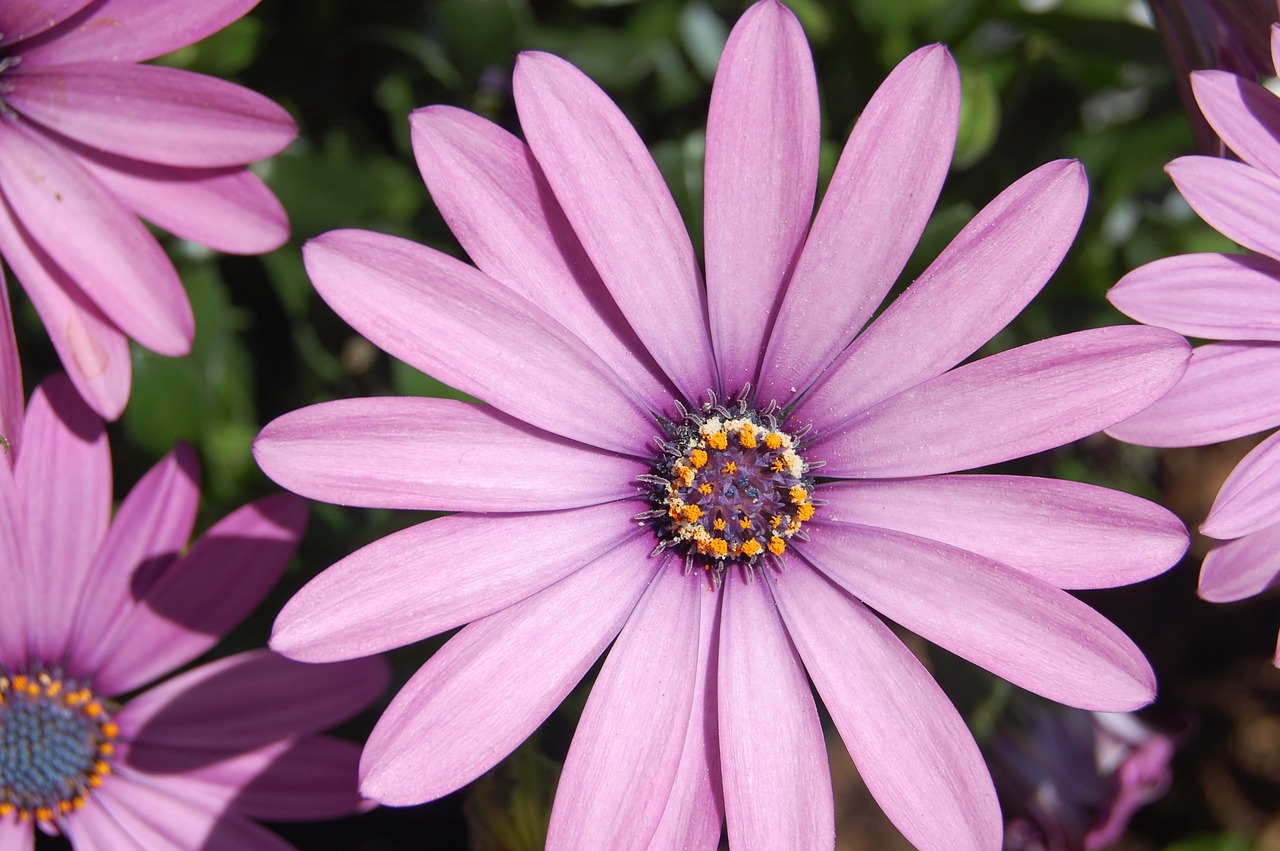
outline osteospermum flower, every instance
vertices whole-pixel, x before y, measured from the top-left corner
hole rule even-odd
[[[304,259],[318,291],[345,319],[385,350],[490,404],[423,398],[337,400],[291,413],[266,426],[255,446],[260,465],[286,488],[332,502],[461,512],[397,532],[342,559],[297,593],[278,618],[271,646],[300,660],[350,659],[463,626],[404,686],[372,732],[361,763],[363,793],[398,806],[439,798],[482,774],[538,727],[613,642],[572,740],[551,817],[548,848],[716,848],[723,820],[736,849],[831,848],[834,835],[832,787],[811,678],[874,795],[907,837],[922,848],[999,847],[1002,824],[988,772],[962,719],[920,663],[875,612],[1038,693],[1088,708],[1131,709],[1152,699],[1154,678],[1138,649],[1118,630],[1061,588],[1125,584],[1167,568],[1186,547],[1185,531],[1169,513],[1140,499],[1087,485],[1001,475],[950,475],[1063,444],[1138,411],[1180,376],[1189,349],[1175,333],[1140,327],[1105,328],[1038,343],[956,367],[1020,310],[1055,269],[1079,224],[1087,189],[1078,163],[1054,162],[1028,175],[989,204],[907,292],[860,333],[913,251],[946,174],[957,127],[959,76],[943,46],[926,47],[903,60],[864,109],[811,227],[820,135],[812,61],[799,23],[781,3],[754,5],[732,31],[715,79],[707,131],[705,283],[676,207],[642,141],[609,98],[570,63],[543,53],[520,56],[513,95],[528,145],[479,117],[446,106],[423,109],[410,119],[417,158],[436,203],[478,268],[405,240],[361,231],[333,232],[308,243]]]
[[[1192,85],[1205,118],[1242,162],[1198,156],[1175,159],[1166,168],[1184,198],[1206,222],[1250,251],[1248,255],[1207,253],[1164,258],[1141,267],[1122,278],[1107,296],[1121,311],[1142,322],[1217,341],[1196,347],[1185,375],[1171,393],[1148,410],[1108,430],[1113,436],[1136,444],[1163,447],[1206,445],[1260,432],[1280,426],[1280,234],[1274,215],[1280,201],[1280,99],[1255,82],[1219,70],[1193,73]],[[1273,434],[1242,459],[1224,482],[1200,531],[1217,540],[1203,561],[1199,584],[1199,596],[1218,603],[1251,597],[1274,585],[1280,575],[1280,434]],[[1280,27],[1271,28],[1272,52],[1280,57]],[[1280,666],[1280,647],[1274,660]]]
[[[128,338],[165,356],[187,354],[195,331],[190,304],[172,263],[139,217],[175,234],[221,251],[251,254],[275,249],[287,238],[287,219],[277,199],[244,164],[275,154],[294,138],[297,129],[285,110],[254,92],[201,74],[139,63],[194,43],[243,16],[258,0],[166,0],[162,9],[150,0],[28,0],[0,3],[0,254],[23,284],[75,386],[94,410],[110,420],[119,415],[128,399],[131,379]]]
[[[195,520],[198,497],[194,454],[183,446],[162,460],[133,488],[111,520],[111,464],[102,422],[86,408],[66,378],[58,375],[37,387],[28,409],[6,424],[0,466],[0,707],[0,849],[32,849],[35,829],[65,835],[76,848],[197,850],[289,847],[252,819],[279,821],[328,818],[364,809],[356,788],[357,746],[317,733],[368,706],[386,684],[386,671],[377,658],[323,666],[300,664],[264,650],[232,655],[187,671],[124,700],[127,695],[203,654],[264,598],[295,549],[307,516],[304,503],[292,496],[273,496],[245,506],[213,526],[182,555]],[[5,315],[0,317],[0,378],[17,371]],[[8,310],[0,285],[0,315]]]

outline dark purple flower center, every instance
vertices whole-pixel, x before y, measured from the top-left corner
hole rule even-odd
[[[101,700],[81,684],[62,678],[57,671],[39,670],[35,673],[8,675],[0,669],[0,818],[13,816],[22,821],[33,819],[47,823],[84,806],[86,792],[99,786],[110,771],[119,729],[109,716]]]
[[[697,412],[682,412],[682,420],[668,424],[652,474],[641,478],[651,486],[650,498],[655,507],[642,517],[654,525],[659,538],[658,551],[677,547],[685,552],[687,568],[701,567],[717,585],[725,570],[736,563],[754,567],[761,559],[780,560],[791,537],[805,537],[801,526],[814,515],[813,480],[809,475],[810,466],[801,455],[796,437],[780,429],[771,407],[759,411],[741,400],[731,408],[708,402]]]

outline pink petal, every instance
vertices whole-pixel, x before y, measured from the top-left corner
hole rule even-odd
[[[696,259],[680,214],[657,168],[644,145],[617,106],[591,80],[567,62],[550,54],[526,52],[519,57],[514,74],[515,100],[522,128],[552,190],[609,292],[650,353],[689,401],[702,400],[717,382],[706,323],[706,307]]]
[[[0,198],[0,251],[23,285],[28,297],[39,315],[68,375],[85,402],[105,419],[114,420],[121,414],[129,396],[131,381],[131,365],[127,339],[70,278],[29,236],[17,221],[7,204]]]
[[[807,677],[763,577],[745,580],[732,571],[725,578],[718,671],[719,729],[724,801],[730,846],[741,849],[832,849],[834,845],[834,805],[825,743]]]
[[[313,499],[344,505],[393,508],[495,512],[569,508],[638,496],[636,477],[649,471],[648,465],[634,459],[578,444],[540,431],[488,407],[436,398],[361,398],[320,403],[285,415],[267,425],[254,443],[254,454],[263,470],[281,486]]]
[[[1275,585],[1280,581],[1280,524],[1275,524],[1260,531],[1231,541],[1216,543],[1205,557],[1200,574],[1198,593],[1203,599],[1217,603],[1233,602],[1254,596]]]
[[[410,118],[414,151],[425,183],[449,227],[478,268],[541,307],[593,349],[642,399],[668,401],[677,395],[660,369],[654,364],[601,281],[527,146],[507,131],[472,113],[444,105],[414,111]]]
[[[77,151],[79,162],[135,214],[176,235],[218,251],[235,254],[257,254],[271,251],[283,245],[289,235],[289,224],[283,207],[263,181],[246,168],[214,169],[190,169],[148,164],[82,149]]]
[[[1280,432],[1265,440],[1240,461],[1222,485],[1208,515],[1201,527],[1202,534],[1219,539],[1230,539],[1252,534],[1276,523],[1280,512]]]
[[[648,849],[676,779],[694,701],[702,697],[693,691],[697,676],[701,597],[712,592],[694,577],[687,576],[678,560],[670,559],[666,563],[632,613],[610,651],[585,706],[565,761],[550,819],[547,842],[548,849]]]
[[[280,106],[253,91],[213,77],[168,67],[106,62],[89,62],[36,69],[20,66],[6,78],[14,88],[5,94],[6,104],[24,118],[88,146],[123,157],[172,166],[211,168],[242,165],[277,154],[297,136],[297,126]]]
[[[6,153],[0,160],[0,190],[18,219],[37,243],[121,330],[141,344],[161,354],[178,355],[187,353],[195,330],[190,305],[170,261],[145,227],[90,175],[46,140],[30,133],[20,122],[4,121],[0,123],[0,145]]]
[[[840,423],[880,401],[948,370],[977,350],[1017,315],[1044,285],[1067,251],[1079,226],[1087,196],[1087,184],[1079,162],[1062,160],[1047,164],[1020,179],[987,205],[928,268],[827,370],[791,416],[829,424]]]
[[[1165,571],[1181,558],[1189,544],[1186,529],[1176,515],[1153,503],[1115,490],[1074,482],[1018,476],[959,475],[896,480],[838,481],[822,485],[819,494],[829,504],[819,509],[822,520],[889,529],[940,542],[1004,563],[1059,588],[1089,588],[1112,587],[1141,581]]]
[[[1207,445],[1262,431],[1280,424],[1280,344],[1253,342],[1223,342],[1199,346],[1194,350],[1185,375],[1170,392],[1140,413],[1107,429],[1108,434],[1120,440],[1141,445],[1162,447]]]
[[[23,498],[17,487],[10,464],[0,460],[0,564],[6,565],[6,593],[0,594],[0,665],[9,670],[21,669],[29,663],[30,655],[28,648],[32,643],[31,634],[35,625],[30,602],[35,564],[27,539],[27,523],[23,507]]]
[[[0,454],[9,455],[15,452],[14,443],[18,437],[22,426],[24,405],[23,385],[16,340],[6,283],[0,269],[0,432],[7,444],[0,444]],[[13,457],[0,460],[12,464]]]
[[[1275,95],[1255,82],[1221,70],[1198,70],[1190,74],[1191,86],[1200,109],[1212,128],[1227,146],[1246,163],[1276,175],[1280,175],[1280,143],[1270,129],[1280,125],[1280,102]]]
[[[7,46],[52,28],[92,2],[94,0],[24,0],[24,2],[7,2],[0,5],[0,43]]]
[[[782,304],[763,360],[758,397],[785,403],[807,387],[847,344],[878,306],[902,270],[926,224],[948,169],[958,124],[960,89],[956,64],[944,46],[934,45],[913,52],[892,71],[867,105],[852,132],[814,222]]]
[[[408,240],[362,231],[331,231],[304,246],[305,265],[318,292],[340,316],[382,349],[442,381],[486,401],[510,415],[557,434],[603,448],[647,456],[658,427],[649,413],[612,371],[591,349],[536,306],[472,267]]]
[[[694,686],[694,699],[678,771],[661,820],[649,843],[652,849],[675,848],[691,851],[714,851],[719,847],[724,817],[718,729],[718,695],[717,684],[721,594],[700,594],[701,613],[696,680]]]
[[[240,774],[227,770],[228,761],[189,772],[185,776],[231,786],[237,790],[232,806],[236,812],[247,817],[272,821],[312,821],[337,817],[366,810],[371,805],[357,793],[357,774],[361,748],[353,743],[326,736],[309,736],[265,749],[271,756],[267,764],[242,767]]]
[[[134,581],[135,604],[119,619],[95,677],[96,688],[112,695],[129,691],[192,660],[209,649],[259,605],[282,574],[296,548],[306,523],[307,505],[291,495],[277,494],[246,505],[215,524],[189,551],[146,586]]]
[[[75,627],[67,652],[69,675],[89,678],[101,667],[111,637],[135,603],[135,595],[140,589],[135,583],[168,566],[185,547],[195,521],[199,498],[199,472],[194,452],[183,443],[149,470],[124,499],[83,581],[75,610]]]
[[[1273,212],[1280,204],[1280,178],[1244,164],[1214,157],[1188,156],[1172,160],[1165,169],[1187,202],[1200,217],[1221,233],[1246,248],[1280,259],[1280,228],[1275,224]]]
[[[787,630],[870,791],[888,817],[918,849],[1000,849],[1004,823],[991,779],[974,739],[956,709],[918,660],[873,613],[838,590],[805,564],[794,564],[784,573],[770,577],[770,586]]]
[[[760,3],[750,7],[735,26],[721,56],[712,92],[707,124],[704,213],[706,281],[713,341],[723,389],[731,394],[756,381],[763,349],[786,280],[808,229],[816,188],[820,135],[818,94],[812,59],[803,29],[793,14],[780,3]]]
[[[20,441],[21,453],[16,466],[16,481],[23,498],[30,552],[40,572],[33,590],[31,617],[35,625],[30,652],[40,659],[61,659],[65,654],[75,622],[75,607],[90,564],[108,529],[112,504],[112,469],[110,452],[102,421],[85,405],[65,376],[58,374],[44,381],[32,395]]]
[[[1126,635],[1079,600],[1037,578],[990,559],[938,542],[888,530],[821,522],[803,545],[803,556],[858,599],[904,627],[1019,686],[1067,705],[1102,711],[1129,711],[1153,700],[1156,679],[1141,652]]]
[[[55,38],[43,39],[36,45],[23,45],[23,60],[26,65],[90,61],[130,63],[149,60],[202,40],[240,18],[256,5],[259,0],[189,0],[156,5],[155,0],[105,0],[96,3],[58,32]],[[72,0],[69,5],[86,6],[83,0]]]
[[[375,541],[328,568],[294,595],[277,618],[270,645],[276,650],[303,661],[329,661],[363,656],[406,645],[501,610],[549,586],[641,534],[652,544],[651,536],[633,519],[648,506],[636,501],[621,501],[578,509],[518,515],[454,515],[426,522]]]
[[[346,720],[373,702],[386,687],[390,669],[381,658],[354,660],[326,665],[302,664],[262,650],[226,657],[185,672],[130,700],[115,716],[125,740],[130,742],[129,761],[144,771],[150,762],[169,771],[178,771],[179,751],[186,749],[190,759],[186,766],[193,768],[279,740],[315,733]]]
[[[32,851],[34,847],[34,835],[33,824],[29,821],[21,822],[13,818],[0,819],[0,847],[17,851]]]
[[[397,694],[370,735],[362,761],[362,792],[380,802],[400,806],[431,801],[466,785],[506,756],[539,727],[582,678],[622,628],[662,563],[648,558],[650,545],[638,538],[607,553],[571,575],[513,605],[466,626],[433,655]]]
[[[1251,255],[1233,255],[1204,253],[1163,258],[1147,264],[1124,276],[1106,295],[1119,310],[1140,322],[1168,328],[1189,336],[1223,340],[1280,340],[1280,267],[1268,258]]]
[[[966,364],[882,402],[829,434],[818,433],[811,456],[827,462],[822,475],[840,477],[899,477],[951,472],[1000,462],[1056,447],[1117,423],[1148,406],[1171,388],[1184,371],[1190,348],[1182,337],[1160,328],[1119,326],[1083,331],[1033,343]]]

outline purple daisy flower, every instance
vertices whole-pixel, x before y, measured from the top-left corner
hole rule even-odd
[[[1275,211],[1280,205],[1280,98],[1253,81],[1221,71],[1198,71],[1191,76],[1196,98],[1208,122],[1242,162],[1199,156],[1177,158],[1165,168],[1188,203],[1210,225],[1251,252],[1247,255],[1206,253],[1163,258],[1128,273],[1107,296],[1121,310],[1138,321],[1218,342],[1197,346],[1182,380],[1169,394],[1146,411],[1108,430],[1113,436],[1137,444],[1161,447],[1206,445],[1260,432],[1280,426],[1280,233],[1275,224]],[[1199,582],[1200,597],[1215,602],[1237,601],[1260,593],[1280,579],[1280,434],[1273,434],[1249,453],[1226,479],[1200,531],[1217,541],[1204,559]],[[1272,51],[1280,59],[1280,26],[1271,28]],[[1280,647],[1274,660],[1280,666]]]
[[[275,196],[244,164],[278,153],[297,135],[293,120],[277,104],[247,89],[200,74],[140,63],[199,41],[243,16],[258,0],[168,0],[161,11],[152,0],[31,0],[0,3],[0,254],[24,286],[76,388],[99,415],[115,420],[128,400],[131,378],[128,338],[163,355],[187,354],[195,331],[191,307],[173,265],[139,217],[177,235],[221,251],[250,254],[273,250],[288,238],[287,218]]]
[[[385,687],[388,671],[378,658],[320,666],[301,664],[264,650],[226,657],[190,670],[126,699],[120,699],[203,654],[263,600],[296,548],[307,514],[303,501],[284,494],[255,501],[219,521],[187,550],[199,500],[195,456],[180,446],[139,480],[111,519],[111,463],[102,421],[87,408],[64,375],[39,385],[25,413],[13,401],[17,365],[4,288],[0,282],[0,585],[0,829],[0,849],[32,849],[35,829],[62,834],[81,849],[284,849],[288,844],[252,820],[308,820],[344,815],[366,808],[356,791],[358,746],[317,733],[365,708]]]
[[[610,98],[570,63],[540,52],[519,57],[513,91],[528,145],[476,115],[442,106],[411,116],[416,157],[435,201],[476,267],[403,239],[360,231],[331,232],[307,244],[304,259],[319,293],[342,317],[388,352],[489,404],[426,398],[345,399],[300,410],[267,425],[254,447],[261,466],[288,489],[334,503],[461,512],[394,533],[331,566],[285,605],[271,643],[281,653],[313,662],[361,657],[465,625],[405,684],[372,733],[362,760],[362,792],[401,806],[441,797],[480,776],[535,730],[611,645],[572,741],[551,817],[548,848],[716,848],[724,820],[734,848],[830,848],[834,840],[832,785],[811,679],[873,793],[904,834],[920,848],[999,847],[1002,822],[989,774],[964,722],[926,670],[877,613],[1033,691],[1086,708],[1129,709],[1152,700],[1155,679],[1140,651],[1116,628],[1062,589],[1125,584],[1165,570],[1186,548],[1186,532],[1169,512],[1138,498],[1087,485],[1013,476],[950,474],[1061,445],[1135,413],[1181,376],[1189,348],[1176,333],[1141,327],[1104,328],[1037,343],[957,367],[1023,308],[1056,268],[1078,227],[1087,192],[1080,165],[1061,160],[1034,171],[990,203],[906,292],[858,335],[901,272],[925,225],[948,168],[957,126],[959,74],[945,47],[925,47],[903,60],[864,109],[811,226],[819,152],[818,98],[811,56],[798,21],[780,2],[753,5],[732,31],[715,79],[707,128],[705,281],[676,207],[643,143]]]

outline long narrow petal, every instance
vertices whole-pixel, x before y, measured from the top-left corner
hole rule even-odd
[[[241,254],[265,253],[281,246],[289,237],[289,224],[283,207],[263,181],[246,168],[196,169],[154,165],[81,149],[76,150],[79,162],[135,214],[178,236],[226,253]]]
[[[237,166],[275,155],[296,137],[298,129],[286,111],[267,98],[241,86],[201,74],[169,67],[107,62],[88,62],[33,70],[21,66],[11,77],[12,90],[5,93],[6,104],[25,118],[76,141],[116,155],[165,165],[208,168]]]
[[[1044,165],[1010,186],[979,213],[931,265],[831,366],[792,414],[801,420],[833,424],[842,422],[882,400],[948,370],[982,346],[1020,312],[1053,274],[1076,234],[1086,204],[1087,184],[1079,162],[1062,160]]]
[[[1280,344],[1257,342],[1225,342],[1200,345],[1193,352],[1185,375],[1170,392],[1136,415],[1107,429],[1108,434],[1118,439],[1141,445],[1163,447],[1207,445],[1262,431],[1280,425]]]
[[[820,135],[818,92],[812,59],[803,30],[792,12],[780,3],[759,3],[749,8],[732,30],[717,69],[707,121],[704,218],[706,278],[712,338],[723,387],[729,394],[755,382],[764,345],[788,276],[809,226],[816,188]]]
[[[104,313],[129,336],[158,353],[175,356],[187,353],[194,333],[194,321],[189,302],[170,260],[144,226],[86,171],[49,142],[23,129],[20,123],[0,121],[0,143],[6,154],[0,161],[0,189],[12,210],[37,244],[75,281]]]
[[[831,585],[829,581],[806,565],[794,564],[784,574],[770,578],[770,587],[791,637],[864,780],[880,807],[917,849],[998,849],[1001,845],[1003,822],[992,782],[979,749],[959,713],[920,662],[872,612]]]
[[[1186,529],[1176,516],[1156,504],[1122,492],[1075,482],[1019,476],[960,475],[922,478],[832,482],[821,486],[820,496],[828,502],[819,515],[824,520],[890,529],[937,541],[999,561],[1063,589],[1112,587],[1141,581],[1165,571],[1180,559],[1189,544]]]
[[[1245,164],[1214,157],[1186,156],[1174,160],[1165,167],[1167,172],[1187,202],[1201,218],[1221,233],[1246,248],[1280,260],[1280,227],[1275,222],[1272,213],[1280,204],[1280,178]]]
[[[490,512],[531,511],[578,507],[638,495],[636,477],[649,469],[639,460],[575,443],[539,430],[488,407],[444,399],[410,397],[348,399],[318,404],[284,415],[266,426],[254,443],[254,455],[262,469],[281,486],[312,499],[344,505],[411,509]]]
[[[325,665],[298,663],[262,649],[229,656],[185,672],[130,700],[114,717],[129,745],[129,762],[140,770],[179,770],[180,751],[189,755],[188,767],[204,766],[230,755],[261,747],[271,742],[316,733],[350,718],[376,699],[389,682],[390,670],[381,658],[353,660]]]
[[[146,61],[200,41],[242,17],[257,4],[259,0],[205,0],[158,5],[152,0],[105,0],[95,3],[75,20],[70,20],[55,38],[41,40],[39,44],[24,45],[23,58],[25,65],[95,61],[130,63]],[[70,6],[87,6],[85,0],[60,0]]]
[[[1273,435],[1252,450],[1235,468],[1223,483],[1208,515],[1201,527],[1202,534],[1219,539],[1230,539],[1252,534],[1276,523],[1280,513],[1280,432]]]
[[[34,0],[34,2],[8,2],[0,5],[0,45],[6,46],[41,33],[64,21],[94,0]]]
[[[716,374],[707,327],[705,299],[695,256],[678,209],[647,149],[623,114],[602,90],[571,64],[550,54],[526,52],[519,57],[514,74],[514,93],[521,126],[554,194],[613,298],[650,353],[690,403],[702,400],[709,389],[716,389]]]
[[[714,851],[719,847],[724,817],[718,726],[718,667],[721,594],[701,594],[701,620],[694,699],[679,768],[661,820],[648,845],[654,851],[671,848],[689,851]]]
[[[504,129],[469,112],[444,105],[420,109],[409,116],[415,157],[431,196],[456,238],[479,269],[534,302],[590,346],[644,401],[666,404],[676,396],[668,380],[648,354],[599,277],[527,145]]]
[[[410,241],[364,231],[332,231],[307,243],[303,250],[306,267],[318,292],[340,316],[384,350],[448,384],[480,398],[511,415],[548,431],[595,446],[646,455],[657,425],[646,409],[589,347],[535,305],[470,266]]]
[[[549,823],[547,849],[591,851],[602,848],[646,850],[661,819],[678,772],[693,703],[701,697],[693,692],[697,676],[701,596],[711,593],[697,578],[687,575],[677,559],[667,560],[630,616],[614,644],[590,693],[565,761]]]
[[[1222,140],[1242,161],[1280,177],[1280,143],[1270,129],[1280,125],[1280,98],[1255,82],[1225,71],[1215,70],[1198,70],[1190,75],[1192,90],[1202,113]]]
[[[725,809],[730,846],[741,851],[832,849],[834,845],[834,805],[826,747],[808,679],[763,578],[743,579],[730,573],[725,580],[718,669],[719,727]]]
[[[131,381],[131,365],[127,338],[47,254],[31,240],[6,203],[0,197],[0,252],[18,277],[42,321],[67,374],[86,403],[105,419],[114,420],[121,414],[129,396]]]
[[[67,652],[69,675],[89,678],[102,666],[109,638],[135,603],[140,584],[149,581],[148,573],[165,569],[185,547],[194,525],[199,499],[198,463],[193,450],[182,443],[148,471],[123,500],[86,576],[75,609],[75,627]]]
[[[503,609],[547,587],[617,547],[645,533],[633,519],[647,507],[637,501],[621,501],[584,508],[532,514],[498,515],[453,515],[426,522],[375,541],[328,568],[294,595],[278,616],[271,641],[273,649],[303,661],[327,661],[364,656],[411,643]]]
[[[34,847],[34,830],[31,820],[22,821],[12,818],[0,819],[0,847],[17,851],[31,851]],[[90,847],[87,843],[83,847]]]
[[[1102,711],[1130,711],[1151,702],[1155,692],[1155,677],[1141,652],[1125,634],[1076,598],[1034,577],[977,554],[904,533],[844,524],[820,523],[804,546],[804,557],[863,602],[904,627],[1026,689],[1071,706]]]
[[[23,499],[17,487],[12,469],[7,462],[0,460],[0,563],[6,566],[6,593],[0,594],[0,664],[9,670],[17,670],[29,664],[30,633],[34,624],[29,601],[35,564],[27,539],[27,523],[23,507]]]
[[[252,502],[219,521],[184,555],[149,584],[135,586],[136,605],[129,607],[118,621],[95,677],[95,686],[108,694],[124,693],[190,661],[213,646],[257,606],[275,584],[296,549],[307,519],[306,503],[288,494],[277,494]]]
[[[1126,275],[1108,292],[1107,297],[1117,308],[1139,322],[1168,328],[1189,336],[1220,340],[1261,340],[1280,341],[1280,264],[1263,256],[1202,253],[1163,258],[1144,265]]]
[[[785,403],[804,390],[851,340],[882,300],[902,270],[926,224],[949,166],[958,125],[960,92],[957,65],[943,46],[932,45],[913,52],[892,71],[864,109],[847,143],[803,249],[771,336],[762,366],[759,396]]]
[[[282,741],[248,753],[199,768],[182,767],[179,774],[167,774],[161,781],[167,785],[198,782],[231,791],[230,803],[234,811],[249,818],[277,821],[312,821],[342,816],[368,809],[373,805],[357,793],[357,775],[361,748],[354,743],[326,736],[306,736],[290,741]],[[172,754],[177,749],[163,749]]]
[[[1200,574],[1198,592],[1203,599],[1216,603],[1233,602],[1254,596],[1280,582],[1280,522],[1263,530],[1241,538],[1216,544],[1205,557]]]
[[[389,805],[411,805],[435,799],[466,785],[508,755],[542,723],[578,683],[619,632],[660,566],[640,540],[617,548],[547,588],[503,610],[469,624],[439,649],[399,691],[370,734],[361,763],[361,788],[365,795]]]
[[[6,444],[0,444],[0,454],[7,455],[16,451],[14,443],[19,436],[23,419],[24,403],[23,383],[7,286],[2,271],[0,271],[0,436],[4,437]],[[0,461],[12,464],[11,457]]]
[[[109,446],[102,421],[84,403],[64,375],[59,374],[46,379],[32,394],[20,440],[21,452],[15,472],[24,505],[31,554],[39,568],[38,584],[32,587],[35,624],[33,654],[42,660],[63,658],[75,624],[75,604],[94,556],[108,529],[112,505],[112,469]]]
[[[888,399],[830,433],[817,436],[812,454],[827,462],[822,474],[839,477],[917,476],[957,471],[1013,459],[1058,446],[1106,428],[1142,410],[1169,390],[1184,372],[1190,348],[1181,336],[1160,328],[1119,326],[1079,332],[1029,344],[960,367]]]

